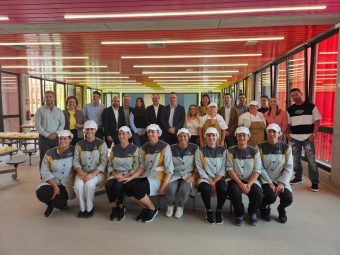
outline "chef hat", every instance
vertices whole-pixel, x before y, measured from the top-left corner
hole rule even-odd
[[[243,133],[249,135],[250,138],[251,135],[249,129],[246,127],[240,126],[242,127],[238,127],[235,132],[235,137],[238,133],[239,134]]]
[[[132,136],[132,134],[130,128],[127,126],[123,126],[121,127],[120,127],[118,131],[122,131],[128,134],[128,138],[131,138]]]
[[[96,122],[92,120],[87,120],[89,121],[86,121],[84,125],[84,129],[93,129],[97,130],[97,126]]]
[[[211,103],[206,107],[208,108],[213,107],[217,108],[217,104],[215,103]]]
[[[258,102],[254,100],[250,102],[249,105],[249,106],[253,105],[254,106],[259,106]]]
[[[59,138],[62,137],[71,137],[72,140],[73,138],[73,134],[68,130],[60,130],[62,131],[58,131],[57,134]]]
[[[149,130],[157,131],[159,135],[157,136],[161,136],[162,134],[162,130],[160,128],[157,124],[151,124],[146,128],[148,133]]]
[[[279,134],[280,135],[282,135],[281,129],[279,125],[275,123],[271,123],[271,125],[270,123],[266,129],[267,134],[269,130],[273,130]]]
[[[209,127],[205,132],[204,136],[206,137],[208,133],[209,134],[215,134],[218,140],[219,136],[219,133],[216,128],[212,127]]]
[[[183,128],[179,129],[177,133],[177,137],[178,137],[180,133],[184,133],[188,134],[189,138],[191,137],[191,134],[187,128]]]

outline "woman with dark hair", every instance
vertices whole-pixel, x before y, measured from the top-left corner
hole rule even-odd
[[[84,137],[83,128],[86,118],[83,112],[82,111],[77,109],[78,101],[76,97],[74,96],[69,96],[66,101],[66,105],[67,107],[68,108],[63,111],[65,118],[65,125],[64,129],[69,130],[70,130],[73,135],[73,139],[72,140],[71,145],[75,146],[77,142],[83,138]]]
[[[282,134],[279,139],[284,141],[285,140],[287,136],[288,118],[287,112],[279,108],[276,97],[271,97],[269,101],[269,107],[268,111],[264,113],[264,116],[267,123],[267,125],[274,123],[276,123],[280,127]]]
[[[133,109],[132,110],[129,116],[131,129],[133,132],[132,140],[134,144],[140,147],[147,141],[146,132],[147,120],[146,116],[146,112],[143,98],[139,97],[136,100],[135,108]]]
[[[208,112],[208,106],[210,103],[210,98],[208,94],[204,94],[201,96],[201,100],[200,105],[197,109],[198,112],[201,117],[207,114]]]

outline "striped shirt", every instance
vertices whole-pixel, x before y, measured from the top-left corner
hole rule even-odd
[[[314,131],[314,125],[315,121],[320,120],[321,116],[319,112],[317,107],[313,104],[305,100],[301,105],[294,104],[288,108],[288,123],[290,126],[291,137],[296,140],[303,141],[307,139]]]

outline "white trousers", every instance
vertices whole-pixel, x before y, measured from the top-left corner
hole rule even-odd
[[[89,212],[93,209],[93,203],[96,186],[102,182],[103,180],[103,175],[99,174],[85,183],[84,182],[78,174],[77,174],[75,178],[74,189],[77,199],[79,200],[80,210],[82,212],[86,211]]]

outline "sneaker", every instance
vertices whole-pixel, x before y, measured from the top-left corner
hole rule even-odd
[[[142,210],[136,218],[136,220],[140,222],[144,220],[142,219],[144,219],[147,212],[147,210],[148,209],[144,208]]]
[[[168,206],[167,209],[166,213],[166,217],[170,217],[168,218],[172,217],[174,209],[174,206]]]
[[[244,216],[239,216],[241,217],[235,217],[235,224],[238,226],[242,226],[244,223]]]
[[[251,225],[255,226],[258,225],[258,219],[256,213],[252,213],[254,214],[249,215]]]
[[[79,211],[77,217],[80,218],[85,218],[85,216],[86,212]]]
[[[146,214],[143,220],[144,223],[147,223],[152,222],[157,215],[158,213],[158,209],[152,210],[148,209]]]
[[[271,209],[269,208],[262,208],[264,209],[260,209],[260,214],[261,216],[264,220],[269,222],[270,220],[271,222],[271,218],[270,215]]]
[[[285,222],[286,224],[287,220],[286,211],[284,209],[280,209],[278,206],[277,210],[278,209],[279,216],[278,218],[279,222],[284,224]]]
[[[85,211],[85,218],[91,218],[93,216],[94,212],[94,206],[90,212]]]
[[[290,183],[291,185],[298,184],[302,183],[302,179],[296,178],[294,178],[294,179],[290,181]]]
[[[318,184],[312,184],[311,188],[309,189],[313,192],[318,192],[319,191]]]
[[[121,207],[116,207],[118,208],[117,213],[117,220],[120,221],[124,219],[125,219],[125,207],[123,206]]]
[[[110,220],[112,221],[117,220],[118,208],[119,207],[113,207],[110,215]]]
[[[175,216],[175,218],[179,218],[178,219],[182,217],[183,215],[183,211],[184,211],[183,207],[178,206],[176,209]]]
[[[47,217],[51,216],[53,214],[54,208],[52,205],[48,205],[47,208],[44,213],[44,216]]]
[[[215,215],[215,220],[216,224],[223,224],[224,220],[223,218],[223,214],[222,210],[216,210]]]
[[[215,224],[215,220],[214,215],[212,210],[205,210],[206,214],[206,218],[207,222],[211,224]]]

